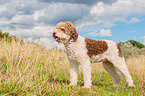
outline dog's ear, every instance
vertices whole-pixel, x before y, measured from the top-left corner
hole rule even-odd
[[[65,25],[66,31],[70,36],[72,40],[73,38],[73,41],[76,41],[78,37],[78,34],[75,27],[74,26],[71,22],[65,22],[66,27]]]

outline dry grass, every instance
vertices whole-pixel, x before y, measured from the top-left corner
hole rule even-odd
[[[41,46],[39,46],[35,44],[28,44],[24,43],[22,44],[19,42],[15,42],[7,43],[7,42],[3,40],[1,41],[0,42],[0,94],[3,95],[47,95],[75,95],[86,94],[84,95],[90,94],[95,95],[93,94],[103,95],[112,93],[113,94],[122,94],[118,92],[119,88],[118,88],[113,91],[114,89],[110,89],[110,87],[105,87],[99,83],[95,84],[100,87],[92,87],[92,91],[80,88],[81,84],[82,86],[83,79],[81,74],[79,77],[79,86],[73,87],[68,86],[69,80],[69,65],[64,51],[58,50],[48,49]],[[139,56],[141,57],[137,57],[129,58],[127,60],[127,64],[131,74],[134,76],[137,76],[137,80],[139,78],[144,82],[145,70],[144,72],[145,66],[145,59],[144,61],[145,56]],[[112,80],[112,79],[105,71],[102,66],[102,64],[98,63],[100,64],[92,64],[92,78],[93,82],[102,82],[103,85],[105,83],[104,82],[108,85],[109,80],[113,81]],[[124,94],[132,94],[132,92],[136,92],[140,95],[144,94],[143,88],[142,88],[144,83],[140,83],[140,87],[138,87],[132,91],[132,89],[130,89],[128,93],[126,93],[127,88],[125,91],[120,88],[121,92],[126,92]],[[106,78],[105,77],[109,78],[105,81],[98,81],[94,81],[99,78],[101,79],[98,80],[103,80]],[[100,77],[96,76],[100,74],[101,74]],[[117,91],[117,93],[113,93]],[[140,92],[138,93],[138,91],[142,91]]]
[[[144,80],[145,78],[145,55],[141,55],[137,56],[131,57],[126,60],[127,66],[128,64],[128,68],[130,72],[130,73],[138,77],[138,79]]]
[[[69,77],[68,71],[69,72],[68,63],[65,57],[66,57],[64,52],[62,51],[56,51],[52,49],[47,49],[41,46],[38,46],[34,44],[22,44],[19,42],[15,42],[9,43],[5,41],[0,41],[0,85],[4,85],[3,87],[13,90],[13,91],[17,89],[17,86],[19,90],[24,91],[28,94],[29,94],[28,90],[30,89],[28,88],[35,89],[38,87],[42,90],[41,87],[43,87],[47,90],[48,86],[53,86],[52,83],[59,76]],[[49,84],[49,81],[53,81],[51,82]],[[0,91],[1,94],[3,92],[1,91]],[[7,90],[2,90],[5,91]],[[7,86],[8,84],[8,88]]]

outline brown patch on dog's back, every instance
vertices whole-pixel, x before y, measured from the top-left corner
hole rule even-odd
[[[120,57],[123,57],[124,56],[120,46],[117,44],[118,53]]]
[[[85,39],[86,47],[88,51],[87,53],[90,58],[92,55],[98,55],[104,53],[108,48],[107,42],[99,40],[94,40],[86,38]]]

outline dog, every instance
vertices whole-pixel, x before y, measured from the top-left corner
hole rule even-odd
[[[83,37],[78,34],[76,29],[74,25],[70,22],[66,21],[68,22],[61,22],[57,24],[56,28],[53,32],[52,34],[54,39],[59,43],[63,43],[66,49],[67,58],[69,62],[70,66],[70,85],[77,85],[79,70],[79,66],[81,67],[83,75],[84,83],[84,87],[89,88],[91,88],[92,83],[91,78],[91,63],[102,62],[103,62],[103,66],[106,71],[111,75],[114,81],[114,85],[116,86],[120,84],[121,78],[116,69],[117,68],[121,71],[125,78],[127,83],[128,83],[128,86],[134,86],[132,78],[129,72],[124,59],[123,53],[119,45],[114,42],[110,40],[94,40]]]

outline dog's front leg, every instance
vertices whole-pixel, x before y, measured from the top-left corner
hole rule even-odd
[[[79,64],[75,62],[71,61],[69,61],[70,65],[70,85],[77,85],[78,80],[79,68]]]
[[[91,77],[91,64],[92,63],[88,62],[84,61],[86,62],[82,62],[81,67],[83,74],[84,83],[84,87],[89,88],[91,87],[91,82],[92,84]]]

